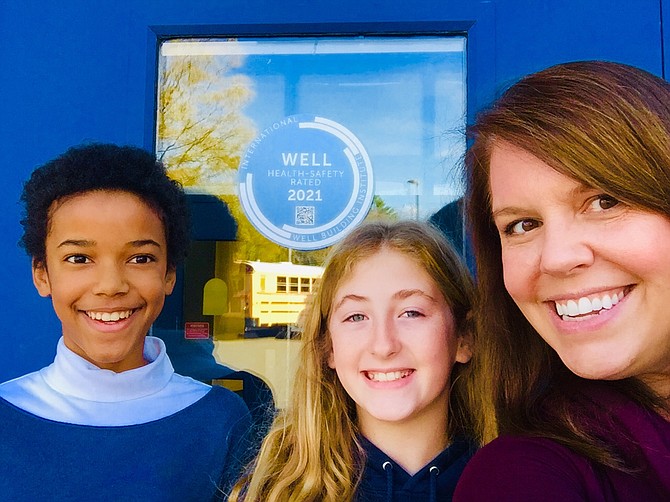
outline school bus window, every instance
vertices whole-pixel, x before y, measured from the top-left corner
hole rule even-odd
[[[290,277],[290,291],[293,292],[297,292],[299,291],[298,286],[298,277]]]
[[[287,292],[287,281],[285,276],[278,276],[277,279],[277,292]]]
[[[300,292],[310,292],[310,278],[302,277],[300,279]]]

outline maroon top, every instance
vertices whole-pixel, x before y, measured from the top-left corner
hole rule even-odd
[[[670,501],[670,423],[658,414],[648,411],[621,395],[601,386],[588,389],[589,398],[605,412],[606,420],[617,425],[629,437],[617,439],[616,444],[623,451],[631,451],[630,440],[637,445],[636,463],[642,465],[639,473],[630,474],[597,465],[566,447],[548,439],[524,436],[503,435],[478,451],[465,468],[455,491],[454,502],[489,501],[493,502],[554,501],[568,502],[573,501]]]

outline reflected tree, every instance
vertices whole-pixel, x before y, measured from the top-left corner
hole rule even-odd
[[[161,58],[157,127],[157,156],[166,166],[171,177],[181,183],[188,190],[215,195],[225,202],[238,227],[234,256],[236,260],[257,260],[271,262],[291,261],[298,264],[321,265],[329,249],[311,251],[291,251],[270,241],[259,233],[244,215],[236,193],[239,163],[247,147],[256,135],[256,127],[252,120],[244,114],[244,108],[255,98],[254,81],[248,76],[235,72],[244,62],[243,56],[224,56],[182,55]],[[397,220],[397,213],[376,195],[367,220]]]
[[[244,107],[254,98],[253,80],[247,76],[233,72],[243,64],[243,58],[239,56],[197,56],[162,57],[161,79],[157,123],[157,156],[167,167],[170,175],[188,189],[215,195],[225,202],[238,224],[236,259],[271,261],[287,261],[287,250],[269,241],[254,229],[244,216],[236,194],[237,176],[240,160],[249,143],[256,135],[255,125],[243,112]]]
[[[200,56],[162,57],[161,82],[158,109],[157,136],[157,156],[168,166],[171,175],[186,187],[220,186],[222,192],[231,191],[241,156],[249,143],[256,133],[254,125],[241,111],[254,97],[253,81],[246,76],[230,72],[241,65],[243,58],[232,56],[220,57]]]

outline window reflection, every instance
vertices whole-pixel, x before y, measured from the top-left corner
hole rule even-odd
[[[193,214],[194,238],[184,269],[179,299],[168,303],[162,323],[187,338],[186,323],[208,323],[210,336],[208,349],[218,366],[252,373],[271,386],[277,406],[286,405],[300,341],[299,315],[322,274],[321,266],[328,250],[301,251],[280,246],[261,236],[244,216],[237,195],[237,170],[248,146],[269,124],[293,114],[315,114],[343,124],[357,135],[370,156],[375,176],[375,194],[367,219],[425,219],[462,195],[458,166],[465,149],[466,81],[465,37],[459,36],[405,37],[324,37],[241,39],[177,39],[164,42],[160,47],[156,150],[172,177],[183,184],[192,198],[201,197]],[[182,340],[180,357],[189,357],[187,348],[203,341]]]

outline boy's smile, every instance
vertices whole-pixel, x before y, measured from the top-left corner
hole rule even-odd
[[[34,263],[33,276],[35,285],[42,296],[51,296],[55,311],[62,324],[64,343],[71,350],[98,367],[118,372],[136,368],[145,364],[143,356],[144,337],[163,307],[164,297],[172,292],[176,272],[168,267],[166,241],[163,223],[156,212],[136,195],[121,191],[90,191],[55,202],[50,209],[48,231],[46,239],[46,264]]]

